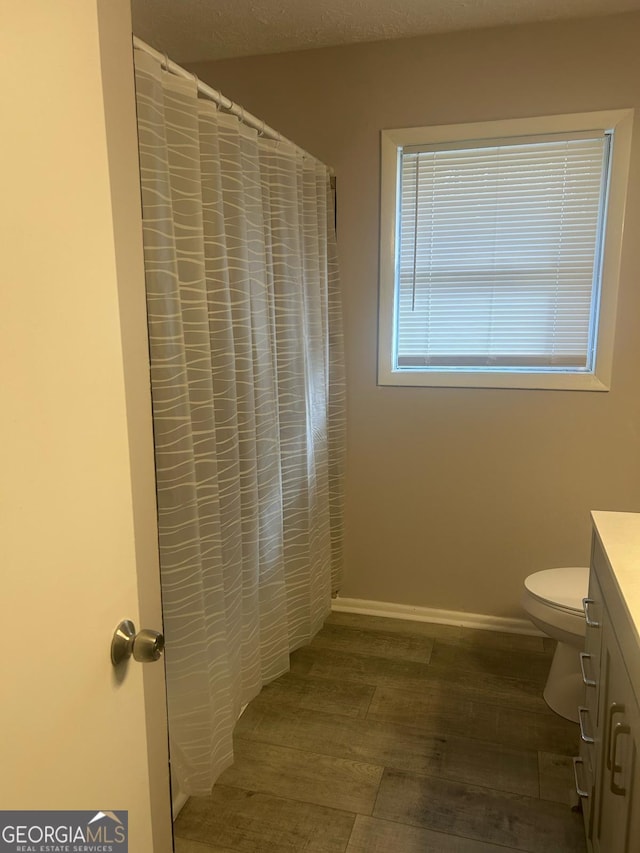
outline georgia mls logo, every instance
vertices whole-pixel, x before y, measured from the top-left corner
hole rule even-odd
[[[128,811],[8,811],[0,812],[0,853],[75,853],[128,853]]]

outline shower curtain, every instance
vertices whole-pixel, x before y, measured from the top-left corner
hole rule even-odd
[[[196,83],[166,72],[153,57],[136,49],[135,59],[161,566],[172,769],[184,794],[208,794],[219,773],[232,762],[232,731],[241,709],[268,681],[287,671],[290,651],[310,641],[330,610],[330,597],[339,585],[342,554],[344,387],[340,301],[330,181],[327,168],[288,143],[270,141],[198,95]]]

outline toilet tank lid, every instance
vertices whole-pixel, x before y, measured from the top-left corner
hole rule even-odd
[[[528,576],[524,582],[526,589],[533,595],[542,600],[573,611],[583,612],[582,599],[588,595],[589,567],[563,567],[540,571]]]

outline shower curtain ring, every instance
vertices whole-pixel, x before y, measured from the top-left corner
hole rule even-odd
[[[265,120],[262,120],[260,129],[258,132],[258,136],[260,137],[264,137],[265,129]]]
[[[169,72],[169,63],[170,61],[168,55],[166,51],[164,51],[163,54],[163,63],[161,63],[161,68],[164,68],[165,71]]]

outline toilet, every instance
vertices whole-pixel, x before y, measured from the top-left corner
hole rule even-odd
[[[586,624],[582,601],[588,595],[589,569],[584,567],[565,567],[543,570],[530,575],[525,579],[522,605],[532,623],[548,636],[557,641],[557,646],[543,693],[543,697],[550,708],[561,716],[574,722],[578,722],[578,706],[584,702],[584,686],[581,675],[579,654],[584,648]]]

